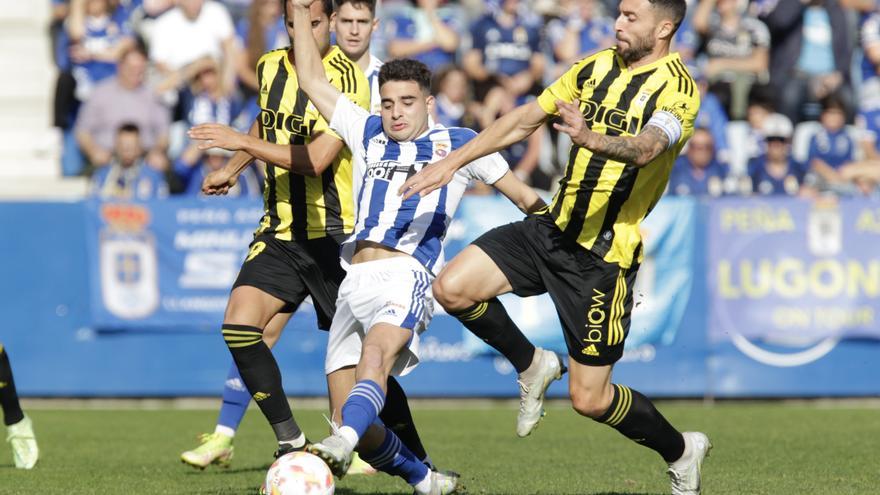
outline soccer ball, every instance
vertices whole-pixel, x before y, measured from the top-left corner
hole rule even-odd
[[[304,452],[294,452],[283,455],[272,464],[267,473],[264,488],[267,495],[333,495],[335,487],[332,473],[326,463],[318,457],[312,454]]]

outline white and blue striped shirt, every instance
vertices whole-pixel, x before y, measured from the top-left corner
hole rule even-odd
[[[460,169],[449,184],[424,196],[416,195],[404,201],[397,191],[407,179],[426,165],[439,160],[466,143],[477,134],[472,130],[465,128],[447,128],[436,123],[413,141],[399,142],[392,140],[383,132],[381,116],[369,114],[341,94],[329,126],[341,136],[352,152],[354,167],[354,191],[357,198],[357,217],[354,233],[343,243],[342,256],[347,263],[353,254],[356,241],[363,240],[375,242],[411,255],[435,275],[445,262],[442,244],[447,228],[471,179],[478,180],[492,185],[510,170],[506,161],[497,153],[480,158]]]

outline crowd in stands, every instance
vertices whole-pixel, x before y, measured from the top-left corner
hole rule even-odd
[[[701,92],[702,101],[695,134],[673,169],[668,191],[672,195],[782,195],[811,197],[828,195],[880,197],[880,7],[872,0],[689,0],[688,15],[676,35],[673,49],[681,54]],[[258,89],[254,68],[261,53],[289,44],[278,0],[53,0],[52,38],[59,75],[56,88],[54,120],[65,136],[62,166],[65,175],[91,175],[96,196],[141,199],[177,194],[198,195],[204,174],[223,165],[229,154],[214,150],[202,151],[185,136],[189,126],[215,121],[246,131],[259,111],[255,100]],[[381,59],[412,56],[428,65],[435,73],[435,120],[447,126],[466,126],[480,130],[500,115],[533,97],[584,55],[613,45],[617,0],[383,0],[378,8],[379,27],[373,36],[372,53]],[[539,189],[552,190],[567,164],[569,142],[548,126],[505,152],[515,173]],[[261,196],[260,166],[250,168],[231,194],[249,197]]]

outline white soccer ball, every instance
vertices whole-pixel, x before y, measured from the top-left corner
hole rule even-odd
[[[326,463],[318,457],[312,454],[304,452],[293,452],[284,455],[276,460],[268,470],[265,482],[265,492],[269,495],[333,495],[335,487],[332,473]]]

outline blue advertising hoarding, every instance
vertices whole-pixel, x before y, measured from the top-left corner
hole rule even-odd
[[[709,285],[711,289],[708,334],[713,350],[713,374],[719,395],[869,395],[878,392],[876,361],[865,357],[880,351],[880,327],[876,324],[880,309],[880,208],[874,203],[863,201],[811,201],[751,198],[717,201],[709,204],[708,230]],[[849,377],[845,380],[836,379],[843,372]]]
[[[726,199],[703,203],[687,198],[664,198],[642,226],[647,255],[638,276],[633,321],[624,357],[615,369],[615,379],[652,396],[774,396],[873,395],[880,394],[877,325],[880,258],[875,252],[880,231],[880,207],[865,200],[827,206],[794,200]],[[10,351],[20,392],[26,395],[139,396],[218,395],[231,360],[219,333],[225,301],[260,214],[260,204],[244,200],[176,199],[134,204],[80,202],[62,203],[0,203],[0,227],[13,235],[1,236],[0,293],[7,321],[0,338]],[[422,340],[422,365],[403,381],[414,396],[516,396],[515,374],[511,366],[440,309]],[[325,386],[322,367],[326,333],[316,331],[313,308],[306,303],[292,319],[275,350],[290,395],[323,395]],[[456,221],[450,226],[447,247],[450,258],[487,229],[523,216],[502,197],[465,197]],[[513,318],[536,343],[564,353],[561,329],[548,297],[521,298],[502,297]],[[566,395],[566,383],[555,383],[549,392],[555,396]]]

